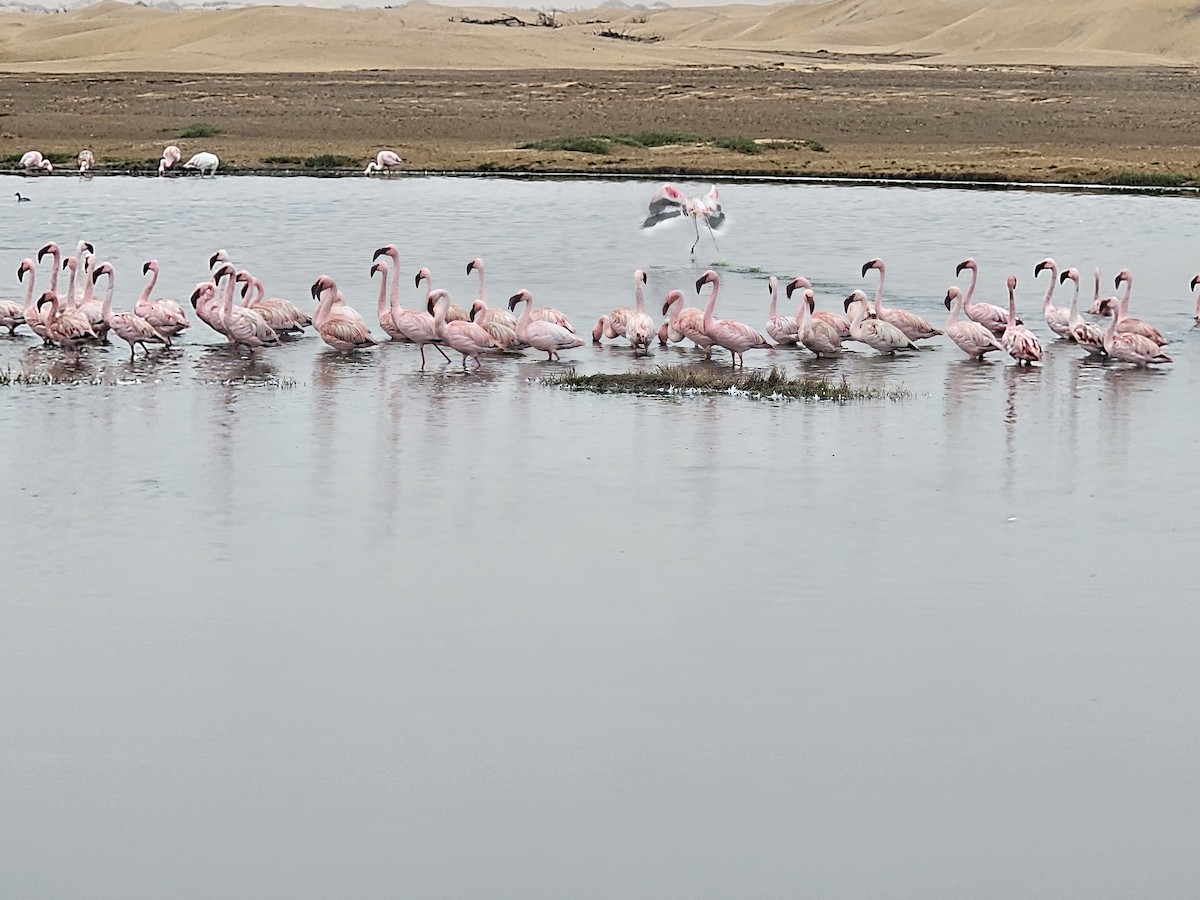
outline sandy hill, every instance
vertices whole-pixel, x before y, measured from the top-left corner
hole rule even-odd
[[[312,72],[366,69],[431,69],[610,68],[713,64],[876,64],[917,59],[924,64],[1040,64],[1089,65],[1194,64],[1200,61],[1200,7],[1172,0],[1004,0],[831,0],[827,2],[640,10],[618,7],[558,15],[559,28],[471,24],[463,19],[489,20],[508,14],[530,24],[538,19],[531,10],[449,7],[417,2],[399,8],[355,11],[304,7],[261,6],[238,9],[169,11],[105,0],[99,4],[62,14],[0,13],[0,70],[23,72],[175,71],[180,72]],[[604,30],[636,40],[600,35]]]

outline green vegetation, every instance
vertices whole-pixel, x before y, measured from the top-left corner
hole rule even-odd
[[[1194,175],[1175,172],[1146,171],[1141,170],[1123,170],[1105,179],[1102,183],[1117,186],[1152,187],[1177,187],[1196,180]]]
[[[290,156],[284,155],[282,156],[271,156],[263,157],[261,161],[264,165],[272,166],[276,165],[283,166],[302,166],[304,161],[302,157],[298,156]]]
[[[205,123],[196,123],[183,130],[179,135],[181,139],[204,138],[212,137],[221,134],[223,130],[221,128]]]
[[[645,131],[636,133],[611,135],[608,139],[619,145],[646,148],[685,144],[695,144],[704,142],[703,138],[697,135],[689,133],[668,131]]]
[[[610,145],[608,141],[602,138],[590,137],[560,137],[531,142],[520,145],[519,149],[526,149],[576,152],[598,154],[608,154],[610,150]]]
[[[853,387],[844,378],[836,381],[824,378],[792,378],[780,366],[763,370],[737,371],[707,366],[661,366],[651,371],[581,375],[573,371],[540,379],[547,386],[597,393],[670,394],[724,394],[743,395],[758,399],[806,399],[839,402],[888,399],[899,400],[909,398],[909,392],[900,388],[871,388]]]
[[[714,139],[713,144],[715,147],[749,155],[757,154],[762,151],[762,147],[752,139],[736,136],[734,137],[725,137]]]
[[[334,169],[358,166],[358,161],[352,157],[332,154],[322,154],[303,158],[302,166],[307,169]]]

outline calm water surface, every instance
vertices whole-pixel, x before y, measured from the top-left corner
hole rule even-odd
[[[34,201],[8,207],[0,244],[6,279],[46,240],[90,239],[117,270],[118,308],[132,304],[145,258],[160,259],[162,293],[186,299],[218,246],[265,278],[270,292],[304,301],[316,274],[328,273],[373,324],[372,249],[393,240],[404,252],[406,300],[420,264],[463,302],[475,296],[466,261],[484,255],[495,305],[523,286],[585,327],[603,310],[630,302],[633,268],[647,268],[654,301],[719,259],[728,265],[718,311],[762,326],[768,299],[763,272],[810,275],[822,307],[838,305],[872,255],[889,262],[889,300],[938,321],[956,262],[979,257],[982,299],[1001,302],[1004,275],[1017,272],[1021,308],[1049,348],[1042,369],[968,363],[950,343],[895,361],[859,352],[825,364],[794,352],[749,353],[748,362],[909,389],[910,400],[846,405],[572,395],[530,381],[563,368],[534,358],[490,360],[480,376],[432,362],[423,374],[413,349],[394,345],[345,359],[310,336],[252,360],[227,352],[198,321],[179,351],[130,364],[122,346],[86,352],[79,368],[26,337],[0,340],[0,367],[98,382],[0,388],[0,524],[8,545],[0,607],[0,895],[25,898],[235,897],[670,898],[779,897],[1184,897],[1200,891],[1197,542],[1200,358],[1187,283],[1196,270],[1194,198],[737,184],[722,189],[731,227],[690,262],[688,227],[637,230],[652,184],[405,179],[0,179]],[[1156,373],[1091,362],[1048,337],[1031,269],[1045,254],[1085,271],[1134,269],[1134,311],[1170,332],[1175,365]],[[636,363],[625,349],[587,345],[563,357],[582,370],[618,370],[697,358],[677,348]]]

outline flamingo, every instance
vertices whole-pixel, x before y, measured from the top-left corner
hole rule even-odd
[[[150,273],[150,279],[143,289],[134,305],[134,313],[149,322],[156,330],[169,338],[173,338],[189,327],[190,323],[181,305],[174,300],[165,298],[151,299],[151,294],[156,284],[159,274],[159,262],[155,259],[151,259],[143,264],[143,275]]]
[[[719,252],[715,232],[722,227],[726,218],[720,205],[718,188],[714,184],[704,197],[689,197],[673,185],[665,183],[649,200],[649,213],[641,226],[644,230],[662,221],[682,216],[690,217],[693,221],[695,232],[695,240],[689,251],[693,256],[700,239],[699,222],[702,218]]]
[[[170,168],[181,159],[181,152],[180,148],[174,145],[169,145],[164,148],[158,169],[158,173],[161,177]]]
[[[219,158],[216,154],[205,151],[193,155],[184,165],[184,169],[198,169],[202,177],[206,175],[214,176],[220,163]]]
[[[477,370],[481,368],[480,353],[497,346],[495,339],[481,326],[469,321],[455,320],[447,320],[446,313],[451,304],[450,294],[441,288],[430,292],[427,297],[427,311],[435,315],[435,325],[441,340],[462,355],[463,368],[466,372],[466,362],[468,355],[475,360]]]
[[[65,350],[72,351],[78,356],[83,343],[95,337],[86,318],[77,311],[61,311],[59,298],[53,292],[47,291],[42,294],[36,305],[41,318],[45,325],[50,341]],[[43,309],[49,303],[49,310]]]
[[[468,262],[466,271],[468,276],[474,272],[478,273],[479,285],[478,299],[473,303],[468,319],[486,327],[489,323],[496,322],[507,327],[515,332],[517,320],[507,309],[486,306],[485,277],[484,261],[478,257]]]
[[[54,308],[51,314],[64,321],[69,321],[69,325],[64,325],[66,332],[73,334],[79,332],[94,340],[97,336],[87,315],[80,310],[77,303],[72,299],[76,293],[76,277],[79,266],[79,261],[73,257],[63,261],[63,267],[69,270],[68,289],[65,297],[60,298],[55,294],[55,298],[60,305]],[[39,312],[42,306],[39,300]],[[51,324],[47,322],[48,329]]]
[[[1119,332],[1119,324],[1124,315],[1122,303],[1113,298],[1109,298],[1103,302],[1104,311],[1113,318],[1105,332],[1103,338],[1105,352],[1112,358],[1132,363],[1140,368],[1146,368],[1151,364],[1173,362],[1172,358],[1163,353],[1159,344],[1151,338],[1136,332]]]
[[[219,303],[216,297],[216,285],[211,280],[197,284],[190,298],[191,303],[197,314],[198,318],[215,331],[228,338],[229,336],[223,323],[218,309]]]
[[[407,340],[419,346],[423,370],[425,363],[424,347],[431,343],[449,363],[449,358],[437,344],[440,340],[437,331],[434,317],[423,310],[405,310],[401,308],[399,286],[399,250],[393,243],[376,250],[372,259],[385,255],[391,259],[391,317],[394,324]]]
[[[1124,282],[1125,290],[1119,301],[1121,307],[1120,316],[1115,320],[1118,332],[1139,334],[1150,339],[1160,346],[1170,343],[1158,329],[1146,322],[1128,316],[1132,279],[1131,271],[1127,268],[1122,268],[1114,280],[1114,285],[1117,290]]]
[[[945,332],[957,346],[971,358],[982,360],[986,353],[994,351],[1005,352],[1005,347],[986,326],[969,319],[959,321],[958,317],[964,306],[962,291],[956,286],[952,286],[948,289],[944,303],[950,314],[946,322]]]
[[[369,162],[365,170],[364,174],[369,176],[375,172],[387,171],[390,175],[391,168],[397,166],[403,161],[400,156],[393,151],[389,150],[381,150],[373,161]]]
[[[25,287],[24,304],[14,301],[0,300],[0,327],[8,327],[10,336],[15,335],[16,328],[22,324],[27,324],[38,334],[37,326],[39,322],[34,309],[34,317],[31,322],[26,316],[26,311],[33,306],[32,298],[36,276],[36,270],[32,260],[27,258],[21,261],[17,273],[19,282]],[[25,285],[24,278],[27,271],[30,276],[30,281]]]
[[[1062,273],[1059,279],[1061,285],[1068,279],[1074,281],[1074,290],[1071,304],[1068,312],[1069,320],[1068,337],[1093,355],[1105,355],[1103,340],[1103,329],[1091,323],[1084,321],[1079,311],[1080,274],[1073,266]],[[1095,272],[1096,292],[1099,293],[1099,268]]]
[[[767,335],[779,345],[792,346],[797,345],[799,338],[799,312],[796,317],[782,316],[777,316],[778,278],[772,274],[768,280],[768,287],[771,298],[766,325]],[[789,300],[793,289],[789,286],[788,296]]]
[[[251,309],[233,305],[233,298],[236,282],[234,267],[226,263],[214,273],[214,280],[218,285],[225,278],[225,286],[220,304],[213,303],[210,307],[210,314],[215,309],[217,319],[221,326],[218,330],[225,334],[233,347],[244,346],[253,354],[256,349],[263,346],[280,345],[279,335],[270,327],[259,313]]]
[[[93,152],[89,149],[83,149],[78,155],[77,160],[79,167],[79,174],[82,175],[89,173],[94,168],[95,162],[95,158]]]
[[[402,330],[395,325],[388,302],[389,265],[387,260],[381,260],[373,263],[370,273],[373,277],[377,273],[381,274],[381,279],[377,303],[377,316],[380,326],[391,340],[405,342],[409,340]]]
[[[38,151],[28,151],[22,155],[19,162],[19,166],[29,172],[34,172],[38,170],[43,170],[49,173],[53,171],[53,166],[50,160],[44,158],[42,154]]]
[[[169,337],[159,332],[145,319],[133,312],[114,313],[112,306],[115,279],[112,266],[106,262],[97,267],[91,277],[94,284],[102,275],[107,276],[108,280],[104,299],[101,305],[103,319],[107,326],[129,345],[131,355],[130,362],[134,362],[136,346],[140,345],[148,357],[149,351],[146,342],[163,344],[169,348],[170,342]]]
[[[704,330],[704,314],[700,309],[683,306],[684,297],[681,291],[672,290],[666,296],[662,310],[663,315],[671,314],[668,323],[669,337],[677,342],[685,337],[691,340],[696,346],[704,351],[706,358],[711,359],[712,349],[715,343]],[[676,333],[681,337],[675,338]]]
[[[869,270],[876,269],[880,274],[874,301],[874,308],[876,317],[890,323],[900,329],[910,341],[933,338],[944,333],[920,317],[907,311],[898,309],[884,309],[882,299],[886,272],[884,262],[879,258],[873,258],[862,266],[861,274],[864,278]]]
[[[599,344],[602,337],[610,339],[625,337],[628,323],[634,311],[627,307],[618,307],[598,317],[592,328],[591,336],[593,344]]]
[[[337,286],[329,276],[321,275],[313,284],[311,290],[313,298],[318,300],[318,306],[313,316],[313,323],[318,333],[330,347],[343,352],[349,352],[377,346],[378,342],[371,336],[368,327],[360,314],[350,306],[341,303],[334,309],[334,303],[338,296]]]
[[[978,276],[977,261],[973,258],[967,258],[956,267],[956,277],[961,274],[962,269],[969,269],[971,273],[971,280],[964,299],[964,312],[970,320],[978,322],[991,330],[995,336],[1000,337],[1007,326],[1007,312],[1002,308],[995,305],[981,302],[977,303],[972,302]],[[1024,320],[1018,318],[1015,324],[1022,325]]]
[[[508,308],[511,312],[519,302],[527,303],[518,321],[517,336],[524,342],[535,349],[548,353],[548,362],[559,358],[559,351],[582,346],[584,342],[578,338],[572,331],[552,321],[534,318],[532,311],[533,298],[528,290],[522,289],[509,298]]]
[[[419,289],[422,282],[426,282],[426,295],[434,289],[432,283],[432,278],[430,270],[426,267],[422,267],[417,272],[414,279],[414,286]],[[448,321],[470,321],[470,317],[466,310],[456,304],[449,303],[446,317]]]
[[[1006,352],[1019,364],[1031,365],[1042,358],[1042,350],[1039,339],[1027,328],[1017,320],[1015,309],[1015,293],[1017,280],[1015,275],[1010,274],[1007,279],[1009,306],[1006,329],[1000,338]]]
[[[29,273],[30,281],[26,286],[23,314],[24,321],[47,345],[53,343],[45,323],[33,298],[34,283],[36,279],[36,272],[32,259],[24,259],[18,269],[18,279],[23,282],[25,273]],[[50,293],[54,293],[57,282],[58,268],[52,268]]]
[[[704,332],[718,345],[723,347],[731,352],[731,367],[741,364],[744,368],[744,351],[751,349],[770,349],[772,345],[758,332],[749,325],[729,319],[718,319],[713,315],[720,284],[720,278],[716,271],[709,269],[696,281],[696,291],[698,295],[705,284],[710,285],[712,289],[705,307],[703,322]]]
[[[244,269],[237,273],[237,280],[244,283],[242,305],[257,312],[277,334],[297,335],[302,333],[305,327],[312,324],[311,317],[296,305],[282,298],[276,297],[266,298],[264,282]]]
[[[1036,265],[1034,271],[1035,278],[1044,270],[1050,270],[1051,278],[1043,303],[1043,313],[1047,326],[1056,334],[1061,337],[1070,337],[1070,314],[1068,308],[1052,306],[1053,291],[1059,282],[1057,263],[1051,258],[1046,258]]]
[[[815,296],[810,283],[805,277],[795,277],[787,286],[786,291],[789,300],[796,288],[804,288],[796,314],[797,328],[797,340],[819,358],[840,355],[842,338],[836,326],[826,319],[816,319],[812,317],[812,312],[815,307]]]
[[[1200,324],[1200,292],[1197,291],[1195,309],[1195,319],[1198,324]],[[1197,285],[1200,284],[1200,273],[1197,273],[1191,281],[1190,285],[1191,291],[1196,291]]]
[[[94,296],[94,282],[93,271],[96,264],[96,258],[94,254],[90,254],[85,257],[82,273],[82,279],[85,283],[82,299],[78,303],[77,308],[86,315],[98,339],[107,344],[109,327],[103,316],[102,302]]]
[[[920,348],[914,343],[896,326],[884,320],[876,318],[866,318],[870,305],[867,295],[862,290],[855,290],[844,300],[844,307],[847,312],[854,306],[850,328],[850,338],[876,349],[880,354],[893,353],[897,350],[906,349],[919,350]]]
[[[640,349],[648,356],[650,349],[650,345],[656,331],[653,320],[645,311],[643,287],[648,281],[647,275],[643,270],[639,269],[634,272],[635,294],[635,310],[626,323],[625,334],[631,345],[636,356]]]

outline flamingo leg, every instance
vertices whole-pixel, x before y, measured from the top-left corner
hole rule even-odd
[[[448,362],[450,362],[450,359],[441,348],[440,346],[435,343],[433,345],[444,358]]]
[[[719,253],[719,244],[706,216],[705,220],[708,231],[714,242],[714,245]]]
[[[698,218],[693,216],[693,220],[695,232],[695,240],[690,251],[692,256],[695,256],[695,251],[700,239],[698,228]]]

